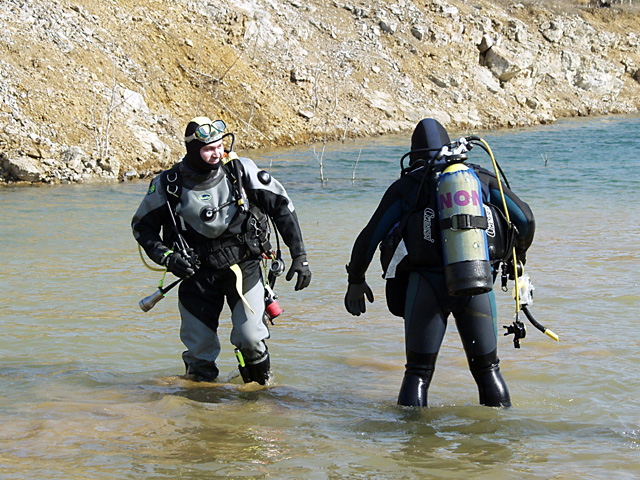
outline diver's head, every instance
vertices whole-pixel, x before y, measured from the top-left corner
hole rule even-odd
[[[187,164],[194,170],[198,172],[204,173],[212,171],[218,168],[224,151],[222,144],[223,133],[226,128],[224,121],[220,120],[212,121],[207,117],[194,117],[188,124],[185,131],[185,144],[187,152],[185,159]],[[207,148],[201,152],[204,146]]]
[[[410,165],[419,160],[431,160],[443,146],[450,143],[450,139],[446,130],[437,120],[431,118],[427,118],[420,121],[415,128],[411,138]]]

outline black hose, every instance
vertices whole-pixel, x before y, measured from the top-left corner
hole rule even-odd
[[[545,334],[547,329],[537,321],[536,320],[531,313],[526,305],[521,307],[522,310],[532,325]]]
[[[165,294],[175,287],[177,285],[183,280],[183,278],[179,278],[173,282],[166,287],[160,289],[163,294]]]
[[[228,153],[229,153],[234,150],[233,149],[235,142],[235,135],[232,133],[231,132],[224,134],[221,138],[222,141],[225,137],[231,137],[231,146],[227,152]]]

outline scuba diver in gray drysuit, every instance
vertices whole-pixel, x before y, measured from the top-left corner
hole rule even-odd
[[[187,349],[182,355],[188,377],[198,381],[214,381],[219,373],[216,360],[221,350],[217,329],[225,298],[230,308],[233,326],[230,341],[235,346],[243,381],[265,384],[270,377],[270,357],[265,340],[270,336],[265,320],[265,285],[260,265],[263,254],[270,252],[269,216],[291,252],[292,264],[286,276],[289,281],[297,273],[296,291],[309,286],[311,276],[301,232],[294,207],[283,186],[267,172],[260,169],[249,159],[224,151],[223,143],[225,124],[220,120],[213,122],[205,117],[195,117],[188,125],[185,132],[186,156],[178,164],[154,178],[132,221],[133,236],[151,259],[182,279],[179,287],[180,337]]]
[[[390,237],[388,233],[400,225],[407,252],[402,264],[394,265],[395,275],[390,278],[388,266],[383,263],[385,270],[387,304],[392,314],[404,317],[405,329],[406,368],[397,404],[408,406],[427,406],[427,394],[434,370],[437,356],[444,336],[449,315],[453,314],[466,354],[470,370],[477,384],[480,405],[510,407],[509,392],[500,372],[497,351],[497,321],[494,291],[475,295],[453,296],[449,294],[445,281],[442,246],[435,188],[436,178],[445,166],[434,158],[442,146],[451,142],[443,126],[434,119],[423,119],[416,127],[412,136],[409,170],[388,188],[368,223],[356,239],[347,268],[348,274],[348,288],[345,298],[345,307],[353,315],[358,316],[366,311],[365,300],[373,302],[373,295],[365,280],[365,274],[378,246]],[[524,264],[526,251],[533,240],[535,224],[531,208],[506,187],[504,191],[511,220],[518,230],[515,240],[516,258]],[[481,184],[487,212],[487,201],[497,222],[503,208],[496,176],[477,165],[466,164],[474,170]],[[502,262],[507,262],[512,250],[503,244],[509,241],[501,235],[490,241],[489,252],[494,252],[491,262],[494,269]]]

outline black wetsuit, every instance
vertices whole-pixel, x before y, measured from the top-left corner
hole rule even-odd
[[[510,402],[508,390],[499,372],[497,350],[497,322],[494,292],[471,296],[450,296],[445,285],[437,211],[434,202],[435,173],[421,185],[423,174],[420,170],[401,177],[389,187],[372,217],[355,241],[349,265],[349,283],[362,281],[378,246],[407,213],[417,211],[420,220],[418,236],[430,237],[430,241],[425,243],[427,253],[418,258],[411,254],[412,248],[408,245],[409,255],[403,271],[387,281],[386,289],[388,306],[393,313],[405,317],[406,372],[398,400],[398,404],[426,406],[428,389],[439,350],[444,336],[449,315],[453,314],[468,360],[470,369],[478,385],[481,405],[508,406]],[[531,209],[510,190],[503,186],[510,218],[518,230],[516,249],[518,259],[523,260],[535,234],[535,223]],[[473,166],[482,184],[483,194],[494,205],[503,210],[497,178],[487,170]],[[420,200],[416,203],[416,197],[421,188]],[[406,224],[404,236],[411,230]]]

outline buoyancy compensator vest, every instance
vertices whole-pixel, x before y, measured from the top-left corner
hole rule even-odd
[[[225,269],[250,256],[257,256],[271,251],[269,217],[257,206],[249,203],[238,193],[242,187],[237,185],[236,179],[232,178],[235,184],[233,203],[242,203],[245,208],[239,210],[236,214],[237,220],[241,222],[240,233],[224,234],[218,238],[202,239],[192,246],[202,263],[216,269]],[[161,182],[166,194],[168,206],[178,221],[180,216],[175,211],[181,197],[183,188],[183,182],[179,164],[162,173]],[[177,232],[168,225],[163,226],[163,243],[171,248],[175,237],[181,232]]]
[[[485,216],[487,217],[487,228],[486,232],[490,263],[494,269],[494,276],[497,272],[495,271],[499,262],[508,262],[512,256],[513,247],[514,247],[518,231],[514,225],[509,226],[509,222],[501,209],[491,203],[488,203],[483,194]]]
[[[481,183],[473,170],[461,163],[455,163],[445,169],[436,182],[436,189],[439,221],[442,244],[445,281],[450,295],[475,295],[492,291],[493,282],[486,231],[488,224],[483,204]]]
[[[442,267],[442,247],[439,229],[437,203],[435,189],[436,180],[440,167],[426,173],[427,177],[422,182],[415,207],[409,212],[403,234],[407,252],[407,262],[412,266],[438,269]]]

